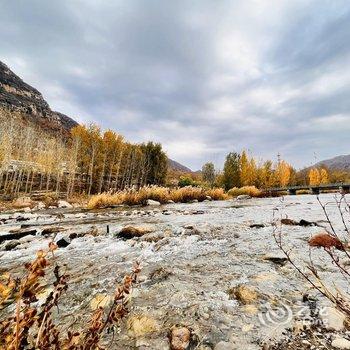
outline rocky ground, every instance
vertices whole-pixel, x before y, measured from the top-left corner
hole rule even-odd
[[[53,238],[58,244],[57,259],[71,277],[67,294],[63,296],[58,317],[63,327],[74,329],[85,323],[98,299],[106,301],[124,274],[130,271],[133,262],[140,261],[142,269],[138,284],[133,291],[132,309],[127,321],[108,345],[107,349],[169,349],[169,340],[184,332],[184,341],[178,349],[350,349],[350,333],[345,329],[343,316],[305,282],[281,253],[273,238],[273,218],[289,218],[298,222],[302,219],[317,225],[282,225],[282,233],[286,246],[293,247],[292,257],[300,265],[309,259],[308,239],[314,234],[324,230],[327,224],[315,196],[305,195],[279,198],[250,199],[131,208],[119,208],[91,211],[74,208],[58,208],[0,213],[0,273],[7,271],[20,275],[24,263],[32,259],[38,249],[45,248]],[[347,283],[319,248],[313,250],[313,260],[327,283],[336,282],[340,288],[347,289]],[[335,205],[329,205],[330,214],[337,229],[344,231]],[[320,195],[321,200],[333,203],[334,194]]]

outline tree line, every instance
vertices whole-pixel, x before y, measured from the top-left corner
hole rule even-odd
[[[242,153],[234,152],[230,152],[226,157],[223,169],[223,171],[216,173],[212,163],[203,164],[202,173],[203,180],[211,185],[221,186],[227,190],[235,187],[252,186],[259,188],[267,188],[277,186],[285,186],[290,183],[293,171],[292,166],[285,161],[280,159],[275,164],[269,160],[259,164],[256,162],[255,158],[251,156],[244,149]]]
[[[278,155],[276,163],[270,160],[259,162],[244,149],[241,153],[235,152],[230,152],[226,157],[223,169],[222,171],[217,171],[212,162],[205,163],[202,168],[202,180],[211,186],[215,186],[222,187],[228,190],[235,187],[250,186],[254,186],[261,189],[280,187],[304,185],[315,185],[349,181],[349,175],[348,173],[335,170],[331,171],[322,164],[319,168],[303,169],[298,171]]]
[[[0,112],[0,192],[7,194],[28,193],[36,190],[47,191],[66,192],[68,196],[80,193],[92,194],[110,190],[114,191],[132,187],[139,187],[150,184],[165,185],[167,170],[167,157],[160,144],[151,142],[136,144],[129,143],[122,136],[111,130],[103,131],[94,123],[88,126],[82,125],[73,128],[69,137],[58,137],[40,129],[31,124],[24,124],[19,116]]]

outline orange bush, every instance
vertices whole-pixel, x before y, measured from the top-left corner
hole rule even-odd
[[[319,233],[311,238],[308,242],[311,247],[321,247],[327,249],[329,249],[333,247],[340,250],[343,250],[343,245],[340,240],[336,237],[329,235],[331,234],[325,233]]]

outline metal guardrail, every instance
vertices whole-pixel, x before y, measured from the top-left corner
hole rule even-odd
[[[303,190],[322,189],[337,189],[345,187],[350,188],[350,183],[336,183],[332,184],[326,184],[314,185],[294,186],[286,187],[272,188],[266,189],[266,191],[273,192],[287,191],[292,190],[290,191]]]

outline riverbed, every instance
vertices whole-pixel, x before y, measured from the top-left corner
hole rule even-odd
[[[61,299],[58,321],[64,327],[72,329],[78,328],[88,320],[95,297],[111,295],[116,285],[131,268],[136,260],[142,265],[138,283],[133,290],[129,318],[118,331],[108,349],[169,349],[169,332],[175,326],[183,326],[190,330],[192,339],[189,349],[262,349],[265,344],[277,344],[292,337],[291,332],[306,317],[310,317],[310,295],[319,308],[330,307],[329,303],[308,284],[285,258],[275,242],[274,233],[281,233],[285,246],[292,249],[291,256],[296,263],[303,267],[308,261],[310,252],[307,241],[313,235],[330,228],[315,195],[302,195],[274,198],[249,199],[127,208],[123,207],[90,211],[83,209],[47,209],[35,211],[4,212],[0,214],[0,235],[35,229],[35,234],[25,235],[10,246],[8,240],[0,246],[0,271],[22,274],[23,264],[34,258],[36,251],[47,248],[49,241],[66,241],[55,253],[56,260],[70,276],[68,292]],[[321,269],[326,282],[337,281],[342,289],[348,286],[320,248],[312,251],[315,266]],[[344,228],[334,200],[334,194],[321,194],[319,198],[323,203],[330,202],[327,207],[335,229],[344,234]],[[148,232],[143,236],[131,239],[121,239],[117,234],[126,226],[138,227]],[[279,225],[280,218],[289,218],[298,222],[302,219],[311,222],[310,226],[290,225]],[[134,323],[135,318],[153,324],[149,329],[137,330]],[[326,344],[328,349],[335,335],[331,331],[319,344]],[[250,297],[240,296],[238,292],[243,285]],[[346,330],[340,329],[342,337],[348,337]],[[320,324],[320,334],[324,334],[325,325]],[[316,315],[310,322],[316,322],[321,317]],[[305,337],[305,349],[310,348]]]

